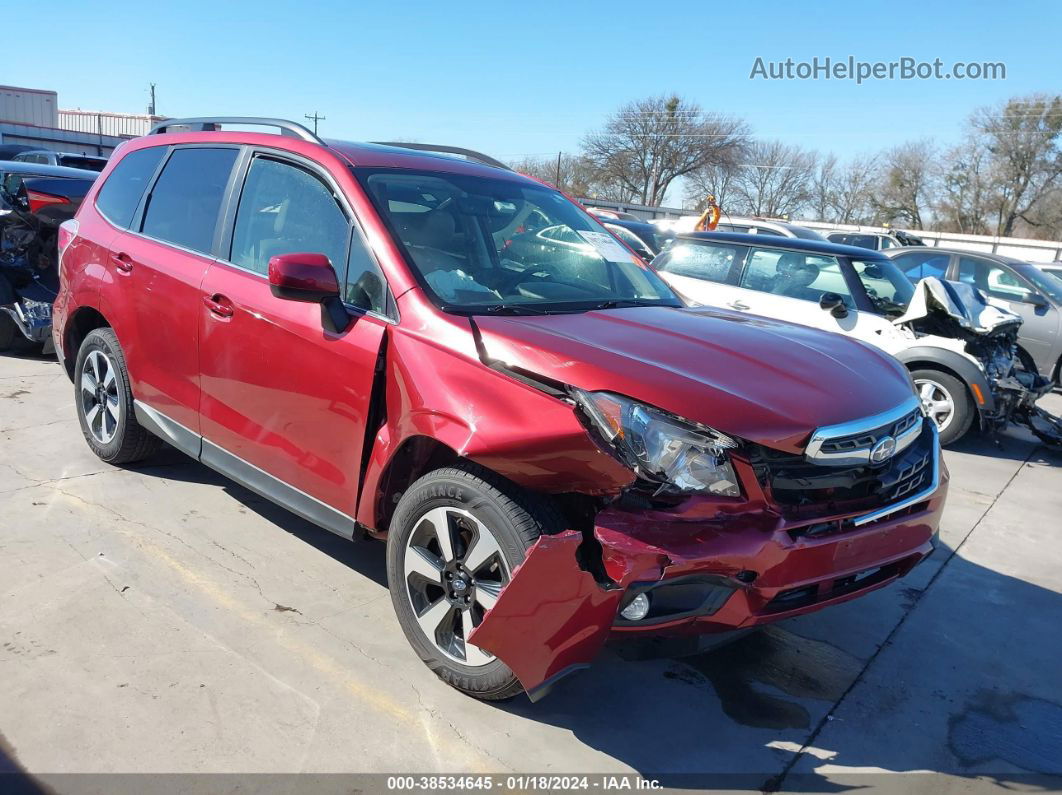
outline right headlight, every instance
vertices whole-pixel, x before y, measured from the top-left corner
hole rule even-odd
[[[737,441],[715,430],[623,396],[608,392],[590,392],[575,389],[572,395],[600,433],[612,446],[620,458],[643,479],[659,486],[657,493],[699,493],[719,496],[738,497],[741,491],[727,451],[737,447]]]

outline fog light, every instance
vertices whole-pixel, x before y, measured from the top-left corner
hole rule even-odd
[[[648,595],[644,593],[640,593],[624,608],[621,611],[621,616],[625,619],[631,621],[638,621],[644,619],[648,614],[650,606],[650,601]]]

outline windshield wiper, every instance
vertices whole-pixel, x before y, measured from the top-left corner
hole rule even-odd
[[[674,308],[682,305],[665,301],[646,299],[610,299],[591,306],[592,310],[600,310],[618,308],[661,306]]]

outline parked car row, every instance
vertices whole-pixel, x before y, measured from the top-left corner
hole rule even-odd
[[[1047,335],[1020,315],[987,303],[979,289],[984,283],[984,270],[951,273],[947,268],[927,274],[914,285],[908,276],[913,261],[923,262],[929,253],[946,263],[950,254],[939,249],[899,249],[888,253],[830,243],[713,232],[679,236],[652,264],[677,291],[695,302],[790,321],[851,336],[888,352],[907,366],[929,416],[936,421],[942,444],[951,444],[975,425],[993,432],[1016,420],[1055,440],[1053,429],[1036,424],[1035,402],[1053,388],[1062,354],[1062,339],[1057,333],[1058,309],[1041,298],[1045,316],[1052,324]],[[963,256],[959,260],[987,264],[988,260]],[[951,275],[959,277],[952,283],[941,279]]]
[[[121,465],[148,457],[163,441],[309,520],[342,536],[387,539],[387,578],[397,618],[413,649],[444,681],[478,698],[541,697],[557,679],[589,664],[610,636],[699,635],[757,626],[853,599],[904,576],[933,550],[948,481],[938,436],[903,364],[879,348],[839,334],[728,308],[688,307],[672,286],[681,251],[723,247],[731,275],[752,269],[798,288],[798,271],[768,249],[783,238],[742,235],[682,238],[664,252],[663,278],[592,216],[557,190],[462,149],[324,142],[300,125],[283,120],[213,119],[174,120],[120,147],[59,236],[60,288],[54,309],[53,343],[74,384],[75,409],[87,444],[103,461]],[[883,256],[861,251],[866,288],[823,263],[836,299],[828,310],[876,317],[877,304],[909,288]],[[848,261],[855,253],[814,253],[822,241],[784,240],[804,256]],[[615,217],[607,222],[638,235],[649,254],[660,251],[663,241]],[[285,133],[227,131],[229,122]]]

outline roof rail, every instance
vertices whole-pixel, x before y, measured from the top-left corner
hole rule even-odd
[[[472,150],[458,147],[410,142],[384,142],[376,141],[375,144],[421,151],[460,155],[479,163],[493,167],[513,171],[509,166],[485,154]]]
[[[220,125],[227,124],[274,127],[279,129],[281,135],[299,138],[303,140],[324,145],[324,141],[304,126],[295,122],[274,118],[246,117],[198,117],[196,118],[168,119],[152,127],[148,134],[161,134],[167,132],[171,127],[182,126],[188,127],[193,131],[216,131],[220,129]]]

